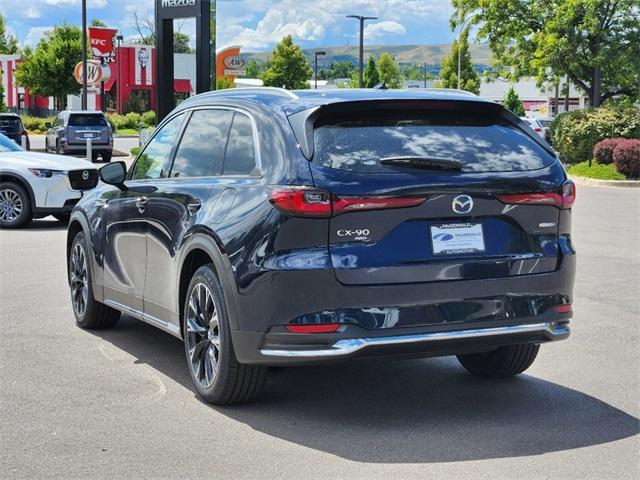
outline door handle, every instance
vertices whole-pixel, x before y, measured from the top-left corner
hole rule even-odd
[[[198,200],[192,202],[187,205],[187,209],[190,215],[192,216],[200,209],[202,205],[200,201]]]
[[[148,199],[147,198],[147,197],[142,196],[144,197],[138,197],[135,202],[136,202],[136,206],[138,210],[141,214],[145,212],[146,207]]]

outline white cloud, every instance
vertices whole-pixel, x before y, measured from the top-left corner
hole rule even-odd
[[[44,35],[48,31],[52,30],[55,27],[51,26],[44,26],[40,27],[34,27],[29,30],[22,44],[25,46],[35,47],[39,41]]]
[[[364,30],[364,35],[366,39],[371,40],[385,36],[387,34],[405,34],[406,30],[403,25],[397,22],[393,21],[384,21],[380,22],[367,24]]]

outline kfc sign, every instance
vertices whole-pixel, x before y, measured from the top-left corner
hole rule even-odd
[[[92,52],[95,57],[114,57],[114,39],[118,30],[98,27],[89,27],[89,38]]]

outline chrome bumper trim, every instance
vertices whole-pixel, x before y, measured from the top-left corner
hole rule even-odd
[[[552,338],[568,334],[570,330],[567,325],[559,326],[553,322],[541,323],[479,329],[473,329],[443,332],[398,336],[349,339],[339,340],[328,349],[302,350],[261,349],[261,353],[266,356],[277,357],[332,357],[348,355],[369,347],[385,346],[418,343],[426,343],[442,341],[527,333],[543,333]]]

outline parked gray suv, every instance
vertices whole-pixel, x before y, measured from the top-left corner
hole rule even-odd
[[[72,154],[86,155],[87,138],[92,140],[92,160],[96,161],[99,155],[103,161],[107,162],[111,160],[113,148],[113,135],[111,127],[104,114],[99,111],[63,111],[58,114],[53,125],[47,124],[48,129],[45,141],[46,150],[65,155]]]

